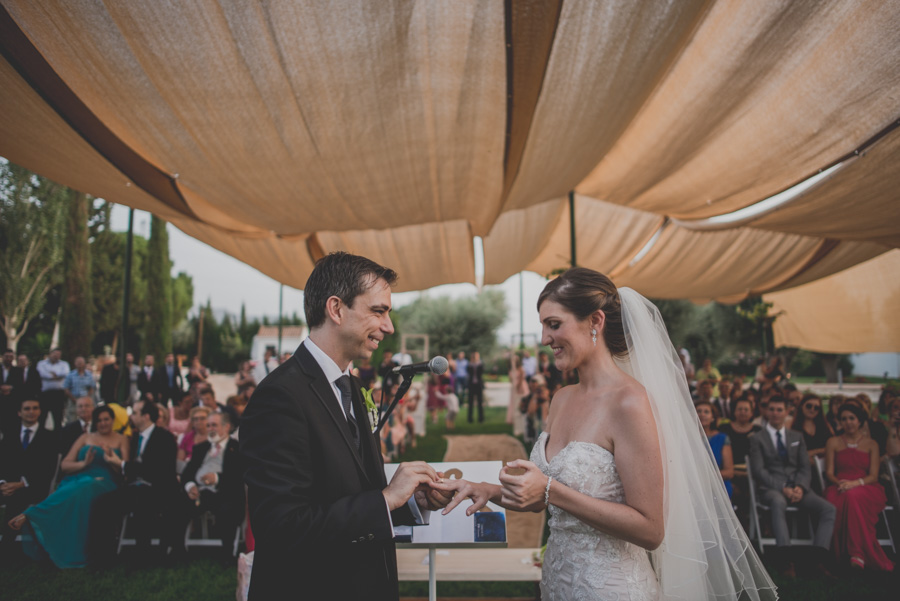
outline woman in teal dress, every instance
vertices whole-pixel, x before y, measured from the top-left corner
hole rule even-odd
[[[107,406],[100,406],[93,411],[91,432],[81,435],[61,463],[61,472],[67,474],[55,491],[43,501],[10,520],[10,528],[22,530],[23,551],[36,561],[47,557],[59,568],[84,567],[87,563],[86,545],[90,526],[89,521],[93,501],[100,496],[114,490],[121,481],[119,470],[107,462],[107,457],[116,454],[124,460],[128,459],[129,448],[127,438],[113,430],[114,412]]]

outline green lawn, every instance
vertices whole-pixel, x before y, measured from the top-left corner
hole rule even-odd
[[[211,560],[201,551],[190,552],[196,559],[183,566],[137,568],[127,563],[102,572],[83,570],[58,570],[51,565],[22,562],[0,565],[0,598],[21,601],[42,601],[53,599],[68,601],[155,601],[161,599],[174,599],[185,601],[234,600],[236,585],[236,569]],[[836,583],[827,583],[811,578],[800,578],[793,580],[775,579],[783,600],[814,601],[878,601],[899,598],[900,584],[895,576],[867,575],[860,577],[845,575]],[[441,597],[533,597],[535,592],[534,582],[444,582],[437,585]],[[442,461],[446,447],[443,437],[447,432],[442,420],[437,426],[429,424],[427,435],[420,438],[416,449],[410,449],[401,460]],[[510,426],[505,424],[505,408],[490,408],[485,411],[485,424],[468,424],[462,411],[453,434],[475,434],[510,433]],[[405,582],[400,585],[401,596],[427,597],[427,582]]]

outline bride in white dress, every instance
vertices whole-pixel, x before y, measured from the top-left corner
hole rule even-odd
[[[536,442],[529,461],[515,460],[502,469],[499,485],[453,480],[434,486],[457,493],[444,514],[469,497],[473,502],[466,512],[472,514],[490,501],[516,511],[551,511],[550,532],[543,568],[542,598],[547,600],[776,599],[775,589],[734,514],[708,444],[693,410],[682,366],[655,306],[631,289],[618,290],[606,276],[588,269],[574,267],[548,283],[537,302],[543,329],[542,344],[552,347],[558,369],[578,369],[579,384],[561,389],[553,399],[544,432]]]

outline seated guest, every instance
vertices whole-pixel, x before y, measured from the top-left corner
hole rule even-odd
[[[720,394],[714,400],[714,405],[719,411],[721,419],[728,420],[733,419],[734,400],[731,395],[732,389],[731,379],[724,379],[719,382],[718,386]]]
[[[75,419],[74,407],[77,400],[82,397],[93,397],[94,393],[94,375],[87,367],[84,357],[79,356],[74,359],[74,369],[71,370],[64,381],[64,388],[67,398],[64,422],[69,423]]]
[[[178,443],[177,450],[177,463],[180,467],[178,473],[182,472],[184,467],[191,458],[194,446],[207,440],[207,420],[212,411],[206,407],[195,407],[190,411],[191,430],[184,434]]]
[[[215,524],[224,549],[230,556],[236,527],[243,521],[245,496],[237,441],[230,437],[231,425],[227,413],[213,413],[207,420],[208,440],[196,445],[191,459],[181,476],[186,497],[184,505],[184,515],[188,520],[209,510],[215,517]]]
[[[23,549],[32,559],[39,560],[47,556],[59,568],[85,567],[88,561],[88,535],[97,524],[98,517],[109,520],[109,516],[92,513],[92,503],[102,496],[115,490],[121,481],[119,466],[129,453],[127,438],[113,430],[113,413],[106,405],[95,409],[92,415],[92,432],[83,435],[74,443],[61,464],[61,473],[66,474],[55,491],[38,504],[30,507],[8,522],[12,530],[23,530]]]
[[[242,394],[245,388],[249,386],[255,386],[257,384],[253,374],[253,368],[250,361],[242,361],[238,371],[235,375],[235,384],[238,394]]]
[[[716,419],[712,404],[706,401],[696,403],[695,408],[698,418],[710,445],[718,467],[722,476],[725,488],[730,498],[733,493],[731,481],[734,475],[734,466],[731,443],[727,435],[715,429]]]
[[[711,358],[705,358],[700,369],[696,370],[695,377],[698,383],[705,380],[710,382],[711,386],[711,396],[715,398],[721,395],[718,384],[721,379],[721,374],[718,369],[713,366]]]
[[[823,415],[821,399],[816,394],[809,393],[804,395],[795,418],[791,425],[792,430],[802,433],[809,456],[811,461],[815,456],[825,456],[825,444],[833,434]]]
[[[877,409],[873,410],[872,402],[869,396],[864,393],[859,393],[851,400],[856,402],[862,407],[866,414],[867,418],[862,427],[863,431],[878,443],[879,451],[881,456],[886,455],[886,447],[888,436],[888,430],[884,423],[878,418]]]
[[[833,395],[829,400],[828,413],[827,411],[826,420],[834,433],[838,433],[841,429],[838,418],[838,413],[841,406],[846,399],[843,395]]]
[[[76,419],[64,427],[60,432],[60,454],[65,457],[73,445],[82,435],[90,432],[92,420],[92,415],[95,407],[92,397],[79,397],[75,403]]]
[[[194,404],[193,396],[189,394],[182,394],[181,398],[173,401],[174,405],[170,415],[167,428],[176,438],[188,432],[191,426],[190,414]]]
[[[886,507],[886,494],[878,481],[880,461],[880,455],[877,443],[862,432],[861,426],[868,417],[863,409],[853,403],[846,403],[840,408],[839,417],[844,434],[830,438],[826,446],[826,480],[832,484],[825,490],[825,498],[836,507],[837,521],[833,539],[835,553],[841,563],[849,563],[851,567],[860,570],[867,567],[887,571],[893,571],[893,564],[887,557],[878,542],[875,528],[879,513]]]
[[[170,420],[170,416],[168,408],[161,403],[157,403],[157,407],[159,412],[159,416],[155,426],[168,430],[168,425]]]
[[[861,431],[866,435],[872,438],[878,444],[880,455],[884,456],[887,450],[888,434],[888,429],[880,420],[871,418],[871,402],[866,394],[861,394],[854,397],[845,398],[840,408],[847,404],[852,404],[862,409],[867,417],[861,425]],[[843,435],[843,425],[839,423],[839,427],[835,431],[836,435]]]
[[[160,550],[164,554],[168,546],[179,547],[181,538],[175,517],[178,497],[178,484],[176,476],[176,444],[174,436],[164,428],[158,427],[159,411],[158,404],[139,400],[134,406],[131,418],[134,431],[130,447],[129,459],[107,458],[113,463],[117,463],[123,471],[127,485],[114,495],[107,495],[98,502],[98,511],[114,511],[118,508],[133,515],[128,525],[133,529],[138,553],[145,556],[149,554],[151,534],[158,518],[162,517],[162,528],[156,531],[161,539]]]
[[[731,497],[736,508],[736,513],[743,524],[747,527],[749,512],[749,492],[747,474],[746,458],[749,453],[749,438],[761,430],[760,426],[752,424],[753,412],[753,405],[748,399],[744,398],[734,401],[732,421],[720,424],[719,431],[726,434],[730,438],[733,459],[735,463],[735,474],[732,480],[733,493]]]
[[[790,554],[790,535],[787,522],[786,511],[789,504],[810,512],[816,523],[814,534],[814,552],[817,570],[824,575],[830,576],[824,566],[828,559],[835,518],[835,507],[810,490],[811,467],[802,433],[786,429],[784,424],[787,413],[787,400],[780,396],[774,396],[769,399],[766,411],[767,424],[763,430],[750,438],[751,471],[758,488],[760,501],[770,507],[771,523],[777,546],[775,558],[783,575],[793,577],[795,573]]]
[[[239,424],[239,416],[233,407],[230,407],[217,401],[213,388],[208,384],[204,384],[199,389],[200,399],[200,403],[204,406],[208,408],[214,413],[228,413],[231,422],[236,428]]]
[[[889,434],[886,446],[886,454],[890,459],[896,463],[900,457],[900,398],[895,397],[890,402],[887,409],[889,417]]]
[[[9,436],[14,436],[18,425],[17,413],[19,409],[17,401],[25,397],[20,394],[22,370],[13,364],[15,354],[12,349],[7,348],[4,353],[0,365],[0,433]]]
[[[878,417],[884,422],[889,423],[891,419],[890,412],[890,407],[893,401],[898,398],[896,391],[890,388],[883,388],[878,400],[877,405]]]
[[[707,380],[698,380],[696,395],[693,400],[695,405],[701,402],[711,402],[713,397],[712,393],[713,389],[713,385],[711,381]]]
[[[46,497],[57,466],[58,446],[56,435],[53,431],[44,429],[39,422],[41,417],[41,408],[38,400],[22,400],[19,404],[18,416],[20,420],[19,432],[6,434],[0,443],[0,505],[5,505],[7,518],[0,527],[2,538],[0,542],[0,558],[9,558],[14,550],[15,533],[10,529],[9,516],[18,516],[30,505],[40,502]]]
[[[239,417],[243,414],[243,412],[246,407],[248,400],[242,395],[233,395],[228,398],[226,402],[226,406],[231,407]]]
[[[719,431],[728,435],[731,442],[733,457],[736,463],[742,464],[749,453],[749,437],[760,431],[761,427],[752,423],[753,413],[752,403],[745,397],[735,402],[733,410],[733,418],[730,422],[720,425]]]

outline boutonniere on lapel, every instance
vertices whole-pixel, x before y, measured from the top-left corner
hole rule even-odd
[[[374,432],[377,426],[378,409],[373,399],[373,392],[362,386],[361,391],[366,410],[368,414],[372,432]]]

